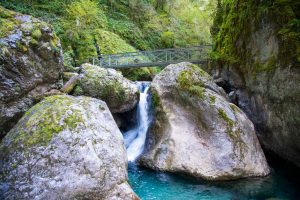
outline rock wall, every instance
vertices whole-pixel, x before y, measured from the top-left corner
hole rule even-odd
[[[63,62],[60,43],[59,39],[55,35],[49,25],[38,20],[30,16],[13,12],[0,7],[0,90],[0,138],[9,131],[22,115],[26,111],[35,104],[41,95],[53,88],[57,88],[60,83],[61,74],[63,69]]]
[[[266,149],[274,152],[283,158],[292,162],[298,166],[300,166],[300,91],[300,48],[299,17],[300,4],[296,1],[254,1],[250,0],[234,1],[225,0],[219,8],[219,12],[216,17],[215,24],[216,31],[214,36],[215,42],[215,50],[214,55],[218,61],[217,65],[213,63],[212,70],[215,78],[224,80],[227,92],[231,94],[232,99],[250,118],[255,124],[260,141]]]

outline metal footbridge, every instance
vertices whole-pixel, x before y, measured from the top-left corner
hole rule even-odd
[[[196,46],[187,48],[175,48],[144,51],[130,52],[126,53],[112,54],[102,55],[100,59],[96,58],[93,58],[93,64],[98,65],[105,68],[130,68],[147,67],[166,66],[170,64],[175,64],[181,62],[189,62],[197,64],[203,64],[207,62],[208,57],[211,50],[211,45],[204,45],[200,46]]]

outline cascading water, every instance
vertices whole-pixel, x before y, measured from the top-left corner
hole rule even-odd
[[[150,119],[149,112],[149,100],[148,98],[149,94],[148,92],[150,83],[148,82],[139,82],[140,98],[140,99],[137,110],[137,126],[130,130],[124,133],[125,147],[126,145],[127,151],[128,161],[131,162],[135,161],[138,156],[143,152],[146,139],[146,135],[151,121]]]

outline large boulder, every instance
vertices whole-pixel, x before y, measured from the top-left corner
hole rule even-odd
[[[127,158],[122,135],[117,126],[105,102],[100,100],[88,97],[74,97],[66,95],[59,95],[55,96],[47,97],[44,100],[32,107],[6,136],[3,140],[0,146],[0,199],[102,199],[117,199],[124,200],[138,199],[127,182]]]
[[[10,11],[0,7],[0,82],[0,137],[2,137],[9,131],[22,115],[27,110],[36,103],[36,97],[54,88],[59,87],[61,74],[63,70],[63,63],[60,42],[53,32],[51,27],[47,24],[27,15],[24,15]]]
[[[233,104],[229,103],[223,90],[215,84],[210,76],[200,68],[189,63],[181,63],[174,65],[170,65],[154,78],[151,88],[155,110],[155,119],[154,124],[149,133],[146,146],[146,150],[140,159],[141,164],[156,170],[181,173],[195,177],[210,180],[227,180],[255,176],[266,176],[269,172],[269,168],[262,150],[256,136],[253,124],[241,110]]]
[[[100,99],[106,102],[108,106],[112,113],[123,113],[133,109],[137,105],[139,97],[138,86],[131,81],[123,77],[121,73],[113,69],[107,69],[97,66],[89,64],[82,64],[82,77],[76,87],[73,95],[83,95],[92,97]]]

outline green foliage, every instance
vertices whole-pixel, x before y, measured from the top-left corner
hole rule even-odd
[[[73,66],[75,65],[74,60],[73,61],[74,55],[73,50],[69,48],[69,49],[64,51],[63,55],[64,61],[64,70],[67,71],[72,71],[74,70]]]
[[[62,43],[66,49],[66,47],[71,47],[74,53],[75,59],[77,59],[79,63],[86,62],[90,58],[97,55],[95,44],[95,38],[97,33],[100,28],[105,28],[107,25],[107,21],[106,17],[95,1],[90,1],[80,0],[74,2],[67,7],[65,16],[62,18],[61,22],[64,32],[62,35]]]
[[[141,50],[150,49],[150,44],[146,41],[145,41],[143,33],[140,28],[128,19],[124,18],[120,19],[108,18],[108,29],[112,32],[116,33],[118,35],[128,43],[132,45]]]
[[[77,66],[84,62],[88,61],[93,57],[97,56],[97,45],[99,46],[102,54],[132,51],[137,49],[144,50],[171,47],[176,47],[197,45],[207,43],[211,43],[209,28],[212,23],[211,14],[214,9],[214,0],[202,1],[204,0],[176,0],[172,1],[162,0],[54,0],[50,1],[44,0],[2,0],[0,4],[10,9],[37,17],[47,22],[52,24],[56,33],[60,38],[64,52],[65,62],[65,66],[69,67],[73,65]],[[124,73],[133,80],[140,79],[148,79],[158,69],[143,69],[141,70],[125,70]],[[4,27],[12,31],[13,25],[9,24]],[[38,33],[33,38],[32,43],[34,44],[37,39]]]
[[[175,46],[174,45],[174,38],[175,40],[174,35],[174,33],[170,31],[165,31],[167,32],[163,32],[161,36],[162,41],[164,45],[164,46],[169,47]]]
[[[78,86],[76,86],[73,92],[74,95],[79,96],[83,94],[84,94],[82,87]]]
[[[276,24],[275,30],[278,34],[279,42],[286,51],[284,52],[278,52],[282,55],[279,55],[281,61],[288,60],[300,60],[299,52],[300,52],[300,18],[299,13],[300,5],[300,1],[284,0],[266,1],[252,0],[219,0],[218,2],[213,25],[211,29],[214,42],[214,51],[212,54],[212,58],[221,62],[226,63],[233,64],[237,63],[242,66],[246,65],[247,60],[251,59],[249,49],[245,48],[250,37],[250,34],[257,30],[261,24],[263,19],[271,19],[272,23]],[[271,57],[269,61],[265,63],[256,63],[253,69],[254,73],[272,70],[276,65],[275,64],[276,58]]]
[[[100,29],[96,29],[98,30],[95,30],[95,37],[98,45],[99,45],[102,54],[112,54],[117,53],[132,52],[136,51],[136,49],[127,43],[117,35],[111,32]]]

